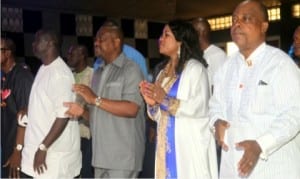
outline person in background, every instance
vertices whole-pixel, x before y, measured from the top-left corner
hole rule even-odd
[[[298,67],[300,67],[300,26],[297,26],[297,27],[294,32],[293,39],[293,52],[294,56],[293,57],[295,62],[297,63]]]
[[[225,61],[227,57],[226,53],[220,48],[215,45],[211,43],[210,38],[211,28],[209,23],[206,19],[202,18],[196,18],[192,20],[192,23],[194,27],[198,34],[198,40],[200,45],[200,49],[203,53],[203,57],[206,61],[208,63],[208,67],[207,69],[211,94],[213,91],[213,78],[218,69],[222,66]]]
[[[24,147],[22,153],[22,170],[24,177],[47,178],[73,178],[79,175],[81,167],[80,137],[78,121],[74,120],[69,121],[69,119],[65,114],[67,108],[63,106],[63,101],[73,101],[75,96],[71,89],[74,82],[74,78],[70,69],[59,55],[60,43],[58,37],[54,32],[47,30],[39,30],[36,34],[32,45],[35,56],[41,60],[43,64],[39,69],[34,81],[30,95],[28,110],[28,124],[25,132]]]
[[[135,62],[140,68],[140,69],[143,73],[145,79],[148,79],[148,70],[145,57],[137,50],[129,45],[125,44],[123,44],[122,50],[123,52],[126,56],[127,57]],[[93,67],[95,71],[103,62],[103,61],[101,57],[97,57],[95,61]]]
[[[101,26],[96,35],[94,46],[95,55],[102,58],[104,62],[94,73],[92,81],[92,89],[85,85],[75,84],[73,89],[76,93],[83,97],[86,102],[90,105],[90,125],[92,136],[92,164],[95,170],[95,178],[136,178],[139,172],[142,168],[145,144],[145,109],[143,100],[140,94],[138,85],[144,78],[142,73],[137,64],[127,58],[122,51],[123,41],[123,34],[121,28],[114,21],[108,20]],[[71,116],[79,116],[84,113],[84,109],[77,103],[65,101],[65,105],[70,109],[65,113]]]
[[[291,178],[299,178],[300,174],[299,166],[300,156],[300,84],[300,71],[290,57],[285,53],[279,49],[266,44],[266,33],[269,25],[267,9],[261,1],[255,0],[247,0],[238,4],[233,13],[232,17],[231,38],[237,45],[240,50],[230,57],[216,74],[214,84],[215,89],[210,101],[210,114],[211,120],[210,125],[215,132],[216,139],[222,148],[220,175],[221,179],[247,178],[252,179],[265,178],[280,179],[288,177]]]
[[[81,140],[82,162],[82,166],[80,174],[80,177],[85,178],[93,178],[94,176],[93,168],[91,164],[92,150],[91,137],[89,125],[88,107],[84,100],[81,96],[77,95],[76,98],[76,102],[80,103],[85,109],[87,114],[83,116],[78,117],[80,132]],[[93,73],[93,69],[87,65],[88,55],[88,51],[85,45],[72,45],[68,51],[68,55],[67,62],[69,66],[73,69],[73,73],[75,80],[75,84],[83,84],[90,87]]]
[[[31,88],[33,81],[33,77],[27,65],[18,63],[16,63],[15,55],[16,49],[15,43],[10,39],[1,37],[1,57],[0,55],[1,63],[1,160],[1,178],[20,178],[21,154],[23,146],[24,134],[26,125],[18,125],[18,118],[22,118],[26,114],[29,98]]]
[[[147,111],[150,118],[158,123],[157,128],[157,140],[155,166],[155,178],[217,178],[217,165],[215,143],[213,136],[208,127],[209,120],[208,113],[209,87],[207,73],[205,68],[207,65],[199,49],[199,45],[196,31],[190,23],[179,20],[174,20],[165,25],[161,36],[159,39],[159,52],[166,56],[167,60],[160,71],[154,83],[150,83],[146,81],[140,82],[140,90],[147,104]]]
[[[211,35],[211,28],[209,22],[204,18],[199,17],[192,20],[192,23],[194,27],[198,34],[198,40],[200,45],[200,49],[203,53],[203,57],[206,61],[208,64],[208,68],[207,68],[209,83],[211,95],[213,92],[213,78],[217,71],[224,63],[227,57],[227,56],[223,50],[215,45],[211,43],[210,39]],[[220,164],[221,147],[217,145],[217,157],[218,169]]]

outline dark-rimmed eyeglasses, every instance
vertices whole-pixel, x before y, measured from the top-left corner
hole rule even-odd
[[[6,48],[0,48],[1,51],[11,50],[10,49]]]

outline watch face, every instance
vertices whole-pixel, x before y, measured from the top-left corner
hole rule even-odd
[[[19,151],[21,151],[23,147],[21,144],[17,144],[16,149]]]
[[[40,144],[39,149],[42,151],[47,151],[47,149],[45,145],[44,144]]]

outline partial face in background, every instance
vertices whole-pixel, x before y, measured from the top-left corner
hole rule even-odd
[[[265,41],[265,34],[267,30],[268,26],[268,22],[265,22],[264,19],[263,14],[260,9],[258,4],[255,2],[250,1],[246,1],[237,6],[233,14],[232,19],[231,35],[232,39],[237,45],[242,53],[244,52],[249,53],[253,52],[261,43]]]
[[[295,31],[294,34],[293,39],[294,53],[296,57],[300,58],[300,26],[298,26]]]
[[[115,34],[111,32],[109,28],[105,27],[101,27],[98,31],[95,38],[94,43],[94,50],[95,56],[103,58],[105,60],[110,60],[112,53],[113,55],[118,47],[118,45],[116,41],[117,39]]]
[[[1,39],[1,43],[0,45],[1,49],[1,53],[0,57],[1,61],[1,65],[5,64],[7,62],[8,56],[8,52],[10,51],[7,47],[5,41],[6,40]]]
[[[200,43],[200,40],[202,37],[205,30],[205,26],[203,22],[200,22],[200,21],[196,19],[197,20],[195,20],[192,22],[193,26],[196,31],[198,35],[199,41]]]
[[[159,52],[164,55],[171,57],[173,56],[177,56],[178,49],[180,48],[180,42],[176,41],[175,37],[170,28],[168,25],[166,25],[163,30],[162,34],[159,39]]]
[[[80,48],[77,48],[73,46],[71,46],[68,51],[68,55],[67,60],[68,65],[72,68],[74,68],[78,67],[79,64],[80,66],[81,61],[84,60],[84,56],[81,51]]]
[[[35,38],[32,44],[33,52],[36,57],[40,59],[42,59],[46,52],[47,52],[48,48],[49,41],[46,40],[43,36],[42,32],[40,31],[39,31],[35,34]]]

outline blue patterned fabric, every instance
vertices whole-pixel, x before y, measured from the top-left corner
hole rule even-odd
[[[167,174],[167,178],[177,178],[177,174],[176,157],[175,138],[175,116],[174,116],[170,114],[168,120],[167,134],[167,143],[166,160],[166,168],[168,173]],[[171,89],[167,95],[169,97],[174,97],[174,99],[177,95],[178,88],[180,79],[180,76],[179,76],[173,85]],[[160,106],[162,110],[167,110],[167,106],[162,105]]]

